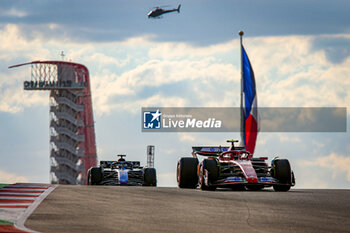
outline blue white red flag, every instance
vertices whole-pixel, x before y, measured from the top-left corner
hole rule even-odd
[[[242,139],[245,146],[248,151],[253,154],[255,149],[255,147],[258,131],[258,118],[257,99],[255,79],[253,70],[250,61],[242,44],[242,90],[243,94],[242,96],[243,100],[243,105],[241,111],[243,111],[242,118],[243,116],[242,125]]]

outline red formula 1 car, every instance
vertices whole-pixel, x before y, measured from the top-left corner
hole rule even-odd
[[[295,178],[289,162],[287,159],[274,158],[271,162],[271,167],[266,163],[267,157],[253,158],[253,155],[246,151],[244,147],[235,147],[234,144],[238,140],[229,140],[226,142],[231,142],[231,147],[213,147],[209,146],[199,147],[193,147],[192,157],[184,157],[179,160],[177,166],[177,180],[179,188],[195,188],[199,185],[202,190],[216,190],[217,187],[230,188],[238,190],[260,190],[264,188],[273,186],[275,191],[288,191],[290,187],[295,185]],[[198,155],[208,157],[199,162]]]

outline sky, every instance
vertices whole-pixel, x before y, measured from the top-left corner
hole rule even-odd
[[[301,1],[253,0],[211,1],[197,0],[180,2],[176,1],[115,0],[111,1],[42,1],[1,0],[0,8],[0,183],[23,182],[49,182],[49,91],[23,91],[23,81],[30,79],[30,67],[7,69],[12,65],[37,60],[61,60],[60,53],[64,51],[66,60],[84,64],[90,71],[95,124],[96,141],[99,160],[114,160],[117,154],[127,154],[129,159],[146,162],[146,145],[155,145],[155,166],[157,170],[159,186],[176,186],[176,161],[183,156],[190,156],[192,145],[225,145],[227,139],[239,139],[239,133],[141,133],[141,107],[157,106],[162,107],[238,107],[240,102],[240,52],[238,30],[245,31],[243,42],[254,70],[258,97],[258,107],[350,107],[350,13],[350,1]],[[296,177],[296,188],[350,188],[350,147],[349,120],[347,120],[347,132],[333,133],[259,133],[255,155],[261,156],[289,158]],[[164,15],[161,19],[147,19],[147,13],[155,7],[175,8],[181,3],[181,12]]]

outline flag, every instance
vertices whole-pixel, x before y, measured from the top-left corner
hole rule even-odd
[[[242,99],[242,103],[241,110],[242,112],[241,117],[243,117],[241,123],[242,125],[241,130],[243,142],[246,148],[246,150],[253,154],[255,149],[255,147],[258,131],[258,118],[257,99],[255,79],[253,70],[250,61],[242,44]]]

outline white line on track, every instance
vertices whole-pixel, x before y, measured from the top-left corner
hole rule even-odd
[[[0,190],[9,191],[44,191],[47,189],[27,189],[13,188],[3,188]]]
[[[26,185],[28,186],[21,185],[23,186],[19,185],[8,185],[10,186],[6,186],[6,188],[12,188],[10,187],[21,188],[40,188],[44,189],[42,188],[47,188],[51,186],[46,186],[32,185]]]
[[[33,184],[17,183],[5,187],[0,189],[0,218],[6,220],[13,222],[15,227],[26,232],[36,232],[25,227],[24,223],[30,215],[46,197],[48,195],[54,190],[56,186],[45,184]],[[30,203],[22,203],[26,201]]]
[[[15,203],[16,206],[22,205],[27,206],[32,203]],[[7,205],[8,206],[12,206],[15,204],[13,203],[1,203],[0,205],[3,206]]]
[[[15,195],[13,196],[20,195],[25,195],[29,197],[31,196],[36,197],[34,196],[38,196],[41,194],[39,193],[26,193],[10,192],[0,192],[0,196],[5,195]]]
[[[56,187],[57,186],[52,186],[48,188],[39,196],[35,200],[26,210],[21,216],[19,220],[17,220],[14,224],[15,227],[21,230],[34,233],[34,232],[36,233],[36,231],[31,230],[25,227],[24,224],[26,220],[31,214],[39,205]]]
[[[0,196],[0,200],[7,199],[15,200],[13,199],[18,200],[34,200],[38,197],[12,197],[14,196],[10,197],[6,197]]]

